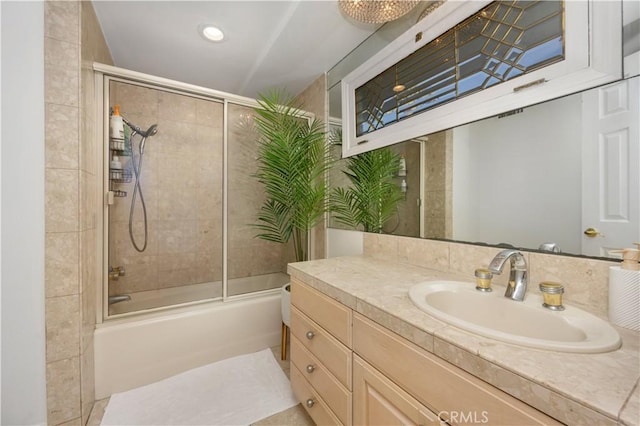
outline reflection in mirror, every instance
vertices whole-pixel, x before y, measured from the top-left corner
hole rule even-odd
[[[610,249],[629,246],[640,238],[639,118],[640,76],[616,83],[500,115],[394,145],[392,149],[406,160],[406,176],[394,176],[396,184],[407,188],[396,215],[385,223],[383,232],[399,235],[494,244],[509,244],[517,247],[605,257]],[[331,186],[345,186],[345,181],[340,160],[330,174]],[[583,232],[589,227],[601,232],[592,238]],[[343,227],[331,219],[330,227]]]

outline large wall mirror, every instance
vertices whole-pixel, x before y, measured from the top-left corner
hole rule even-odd
[[[640,109],[640,79],[638,71],[640,44],[638,3],[624,1],[625,80],[484,119],[393,145],[391,149],[406,159],[406,173],[393,179],[407,190],[397,214],[386,223],[383,232],[398,235],[500,245],[505,244],[526,249],[539,249],[570,254],[605,257],[610,249],[628,246],[640,239]],[[340,84],[335,84],[329,91],[330,117],[340,117]],[[331,186],[349,185],[342,172],[345,160],[339,160],[330,175]],[[328,226],[335,228],[345,228],[332,219]],[[340,120],[331,120],[331,127],[340,128]]]

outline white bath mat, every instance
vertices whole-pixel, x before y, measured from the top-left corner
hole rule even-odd
[[[234,357],[188,371],[152,384],[121,393],[112,395],[103,416],[102,425],[155,425],[247,425],[289,408],[297,404],[290,388],[289,381],[281,369],[270,350],[267,349],[256,353]]]

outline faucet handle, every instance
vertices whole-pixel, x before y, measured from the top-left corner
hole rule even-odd
[[[561,311],[565,309],[562,303],[562,295],[564,292],[564,288],[562,284],[555,282],[542,282],[539,284],[539,288],[543,295],[543,302],[542,306],[548,309],[556,311]]]
[[[476,284],[476,290],[486,292],[491,292],[492,290],[491,285],[491,281],[493,277],[492,272],[488,269],[483,268],[479,268],[475,270]]]

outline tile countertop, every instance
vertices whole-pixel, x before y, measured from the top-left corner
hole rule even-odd
[[[288,270],[292,278],[298,279],[429,351],[564,423],[571,424],[622,424],[630,426],[640,424],[640,333],[618,327],[623,343],[619,350],[600,354],[580,354],[553,352],[521,347],[471,334],[437,320],[415,307],[408,297],[408,290],[413,284],[430,280],[456,280],[473,282],[473,277],[448,273],[362,256],[349,256],[289,264]]]

